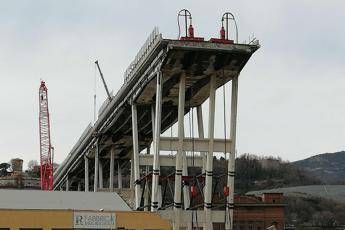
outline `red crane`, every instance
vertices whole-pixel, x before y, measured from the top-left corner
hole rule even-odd
[[[53,147],[51,146],[50,127],[50,123],[48,105],[48,99],[47,88],[44,81],[41,81],[39,92],[39,122],[40,144],[40,165],[41,187],[42,190],[53,190]]]

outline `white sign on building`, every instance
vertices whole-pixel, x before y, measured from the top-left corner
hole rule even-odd
[[[115,229],[116,217],[114,213],[88,212],[74,212],[74,228],[95,229]]]

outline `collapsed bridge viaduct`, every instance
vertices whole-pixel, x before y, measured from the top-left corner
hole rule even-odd
[[[125,74],[125,81],[117,94],[106,100],[100,111],[96,123],[88,126],[66,158],[54,174],[54,189],[94,191],[130,192],[133,205],[133,209],[157,211],[170,217],[175,230],[182,226],[191,227],[186,219],[192,218],[190,201],[197,184],[204,210],[197,211],[200,224],[206,229],[212,229],[212,222],[216,222],[218,218],[211,214],[218,211],[213,210],[213,157],[216,152],[227,152],[228,168],[225,172],[228,192],[224,198],[227,204],[224,211],[229,215],[220,214],[228,229],[232,229],[234,178],[234,163],[235,157],[238,78],[241,71],[251,56],[259,47],[258,43],[240,44],[229,42],[220,43],[208,41],[163,39],[161,34],[155,29]],[[232,86],[231,99],[230,139],[214,139],[215,95],[216,89],[231,81]],[[198,137],[186,138],[184,134],[184,116],[194,108],[197,109]],[[164,178],[173,182],[169,185],[173,193],[173,203],[164,202],[162,187]],[[131,180],[129,188],[123,188],[121,171],[127,162],[131,165]],[[197,179],[188,176],[188,169],[193,159],[193,166],[202,168],[202,174]],[[161,134],[176,123],[178,128],[177,137],[161,137]],[[209,98],[208,122],[203,121],[201,105]],[[165,166],[172,166],[176,169],[173,175],[162,175],[160,169]],[[186,157],[186,151],[198,152],[194,158]],[[175,151],[173,156],[163,155],[162,151]],[[208,125],[208,135],[203,130],[204,123]],[[141,169],[146,166],[146,175]],[[113,187],[117,178],[117,188]],[[146,154],[139,154],[146,149]]]

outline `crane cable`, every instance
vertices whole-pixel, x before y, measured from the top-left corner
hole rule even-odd
[[[195,164],[195,160],[194,162],[195,155],[194,146],[195,142],[194,135],[194,108],[190,108],[189,117],[189,123],[190,137],[192,140],[192,149],[191,153],[192,159],[192,165],[194,168]]]
[[[192,141],[192,165],[194,168],[195,164],[195,146],[194,129],[194,108],[191,108],[191,112],[190,110],[191,114],[192,112],[191,117],[189,112],[189,116],[190,132],[190,134]],[[197,229],[199,229],[198,225],[197,210],[192,210],[192,229],[194,226],[194,220],[193,216],[195,215],[196,230]],[[197,179],[195,175],[194,174],[195,180]]]
[[[226,116],[226,88],[224,83],[223,85],[223,113],[224,131],[224,153],[225,167],[225,171],[227,171],[226,150],[227,150],[226,147],[227,134],[226,129],[227,129]],[[224,220],[224,224],[226,224],[227,220],[227,211],[226,207],[227,203],[227,199],[225,196],[225,213],[224,211],[225,216]],[[222,75],[224,81],[224,75],[225,77],[224,71],[224,67],[222,70]],[[229,220],[230,218],[230,213],[229,215]],[[230,156],[229,159],[230,161]]]
[[[195,146],[194,129],[194,109],[191,105],[191,99],[193,95],[193,88],[191,88],[191,94],[188,105],[190,111],[189,112],[189,135],[192,140],[192,149],[191,153],[192,159],[192,165],[194,168],[195,164]],[[197,210],[192,210],[192,228],[194,228],[194,216],[195,214],[196,229],[199,229],[198,224],[197,214]]]
[[[189,127],[190,135],[189,135],[192,141],[192,149],[191,153],[192,159],[192,165],[194,168],[195,164],[195,146],[194,129],[194,109],[191,105],[191,99],[192,98],[193,94],[193,90],[191,87],[191,97],[189,100],[188,107],[189,105]]]

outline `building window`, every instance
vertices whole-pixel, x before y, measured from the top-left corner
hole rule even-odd
[[[42,230],[42,228],[19,228],[19,230]]]
[[[255,230],[263,230],[264,229],[263,226],[263,222],[258,221],[256,222],[255,223]]]
[[[254,230],[254,226],[253,222],[249,222],[248,225],[248,230]]]
[[[73,230],[73,228],[52,228],[52,230]]]
[[[240,222],[239,224],[239,228],[237,229],[241,230],[245,230],[245,223],[244,222]]]

